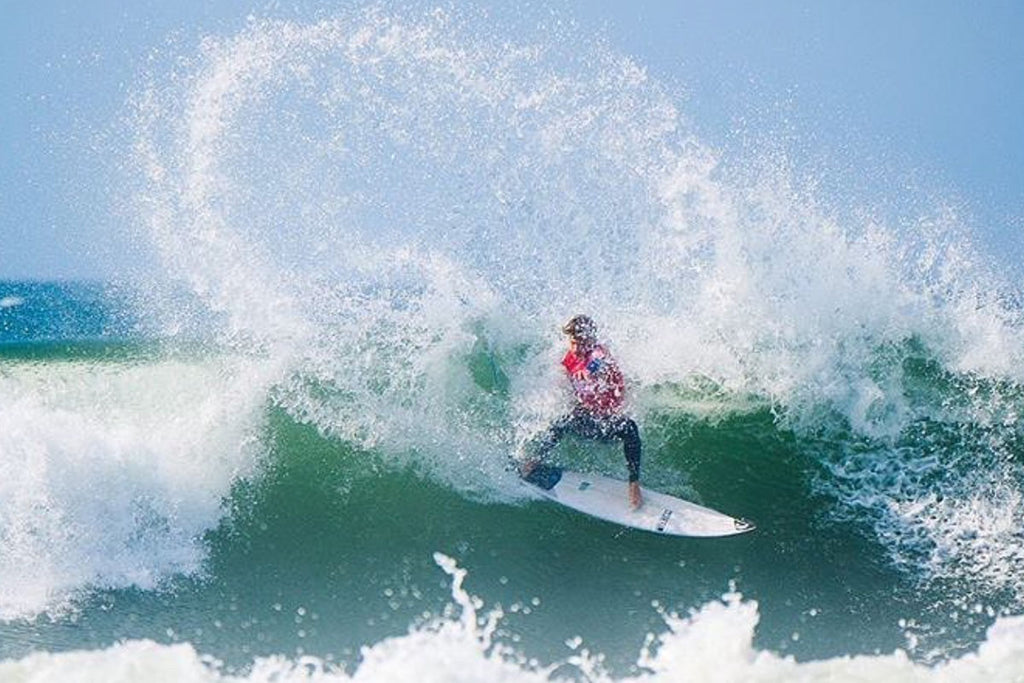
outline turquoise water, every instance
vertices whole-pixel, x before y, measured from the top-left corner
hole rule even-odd
[[[784,680],[800,677],[985,680],[995,670],[1010,680],[1021,675],[1024,491],[1019,420],[1024,346],[1015,286],[992,271],[961,227],[939,210],[883,224],[797,185],[776,153],[730,158],[701,143],[670,94],[637,64],[597,44],[555,40],[525,46],[468,34],[441,12],[414,21],[377,11],[304,24],[254,21],[238,35],[211,38],[169,67],[147,74],[126,107],[124,207],[134,217],[131,238],[150,263],[123,283],[0,282],[0,678],[82,671],[88,679],[254,679],[422,680],[665,679]],[[566,408],[558,326],[580,310],[592,313],[629,378],[630,408],[644,437],[644,484],[756,522],[756,532],[726,539],[677,539],[626,530],[538,500],[506,468],[506,462]],[[622,455],[612,447],[569,441],[554,456],[565,465],[624,478]]]

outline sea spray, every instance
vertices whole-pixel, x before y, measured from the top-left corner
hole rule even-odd
[[[759,619],[757,605],[732,592],[684,616],[662,613],[665,630],[649,634],[632,675],[615,676],[604,670],[599,653],[591,653],[577,641],[565,643],[569,652],[563,661],[543,665],[527,658],[508,645],[493,642],[492,634],[503,613],[499,607],[481,618],[482,602],[461,587],[466,574],[452,559],[437,552],[434,561],[452,577],[452,603],[444,616],[431,617],[405,634],[363,647],[357,660],[346,668],[312,657],[258,659],[246,674],[227,673],[216,659],[201,655],[189,644],[159,645],[151,641],[131,641],[98,651],[31,655],[18,661],[0,662],[0,677],[6,679],[26,677],[39,681],[62,681],[72,674],[78,681],[136,681],[140,675],[151,681],[213,682],[318,681],[513,681],[588,680],[605,682],[676,681],[683,677],[729,683],[743,681],[865,681],[985,682],[993,680],[1018,680],[1024,671],[1024,621],[1017,617],[998,620],[977,652],[933,667],[913,663],[904,651],[804,662],[753,647],[753,635]]]
[[[314,23],[254,20],[236,36],[207,38],[194,54],[137,97],[136,145],[148,182],[138,195],[143,240],[151,243],[167,277],[186,281],[200,300],[223,317],[224,338],[270,355],[287,377],[272,393],[276,402],[328,435],[384,452],[395,467],[411,465],[471,495],[504,500],[510,491],[503,461],[563,409],[554,366],[558,323],[573,312],[591,311],[630,376],[641,422],[667,404],[650,399],[650,388],[692,387],[694,378],[775,411],[784,425],[815,440],[824,429],[868,444],[860,459],[870,469],[933,457],[928,441],[914,440],[923,425],[976,420],[980,402],[951,413],[947,396],[917,392],[911,366],[934,363],[951,376],[975,375],[1007,384],[1014,407],[1024,352],[1017,314],[998,295],[1007,285],[985,267],[952,211],[942,206],[885,223],[866,209],[840,214],[811,185],[799,185],[783,154],[751,152],[729,161],[703,143],[670,96],[640,65],[587,38],[513,43],[465,30],[470,19],[439,11],[408,19],[375,7]],[[949,531],[893,510],[913,510],[935,493],[928,486],[899,489],[856,474],[865,489],[846,494],[844,473],[853,472],[841,447],[816,456],[826,465],[817,488],[838,499],[837,515],[871,519],[895,561],[931,574],[945,574],[965,556],[987,554],[988,528],[968,521],[952,554],[908,551],[907,537],[922,535],[924,545],[952,548]],[[1000,500],[1015,501],[1022,474],[1003,448],[993,447],[998,468],[959,468],[944,488],[948,501],[995,486]],[[466,369],[482,351],[504,379],[504,395]],[[1022,517],[1012,502],[1006,520]]]

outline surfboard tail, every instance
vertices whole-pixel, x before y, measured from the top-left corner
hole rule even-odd
[[[540,463],[535,466],[523,479],[527,482],[536,486],[546,491],[550,491],[561,479],[563,470],[559,467]]]

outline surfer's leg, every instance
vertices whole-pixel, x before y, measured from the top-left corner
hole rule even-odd
[[[577,423],[579,419],[577,413],[573,412],[559,418],[549,426],[547,430],[538,439],[531,455],[519,465],[520,476],[526,479],[547,457],[565,435],[569,433],[578,431]]]
[[[623,440],[624,455],[627,462],[628,476],[628,496],[631,508],[636,509],[640,508],[642,504],[642,495],[639,483],[641,450],[642,450],[638,427],[632,419],[624,418],[618,430],[619,437]]]
[[[640,472],[640,463],[642,446],[637,425],[632,419],[626,418],[619,432],[623,443],[625,459],[626,459],[630,482],[635,482],[639,480]]]
[[[562,438],[567,434],[579,431],[579,416],[576,411],[561,417],[551,424],[539,441],[536,451],[536,457],[543,460],[557,445]]]
[[[621,440],[623,444],[623,450],[627,465],[630,482],[635,482],[639,480],[641,454],[642,446],[637,425],[632,419],[622,416],[618,416],[608,422],[606,428],[607,437]]]

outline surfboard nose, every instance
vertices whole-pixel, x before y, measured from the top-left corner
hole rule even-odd
[[[742,518],[737,518],[733,520],[735,528],[739,532],[744,532],[751,531],[757,528],[755,524],[749,520]]]

